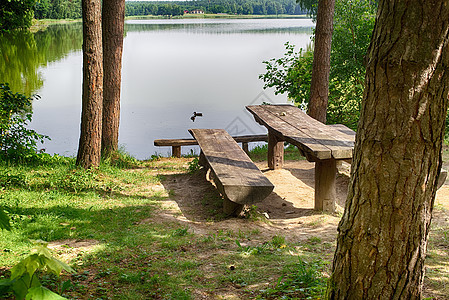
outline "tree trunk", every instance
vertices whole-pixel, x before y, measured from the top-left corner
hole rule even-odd
[[[83,79],[82,102],[81,131],[77,159],[76,164],[86,168],[96,167],[100,164],[101,148],[102,101],[103,97],[103,67],[101,29],[101,0],[82,0],[83,28]]]
[[[331,45],[332,39],[333,23],[333,19],[335,4],[335,0],[319,0],[318,6],[315,36],[313,65],[311,83],[311,90],[308,108],[308,114],[315,119],[323,123],[326,123],[326,116],[328,101],[330,62]]]
[[[103,40],[103,55],[104,77],[103,82],[104,86],[103,103],[102,149],[102,157],[108,157],[118,149],[119,123],[120,117],[120,99],[121,77],[122,55],[123,46],[124,28],[125,4],[125,0],[103,0],[102,20]]]
[[[328,292],[329,299],[420,299],[424,274],[424,262],[432,212],[441,164],[441,155],[445,118],[448,104],[449,84],[449,33],[449,1],[381,0],[379,6],[376,23],[369,51],[366,79],[366,89],[357,136],[348,196],[344,214],[338,228],[339,232],[330,285]]]

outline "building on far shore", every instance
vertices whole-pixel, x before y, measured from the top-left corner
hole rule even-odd
[[[194,14],[204,14],[204,11],[199,9],[194,9],[196,10],[193,10],[187,13]]]

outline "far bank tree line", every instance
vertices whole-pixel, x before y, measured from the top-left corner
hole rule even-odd
[[[127,1],[125,5],[125,16],[132,16],[155,15],[163,15],[172,16],[181,15],[186,11],[200,10],[206,13],[210,13],[214,14],[218,13],[237,14],[247,15],[251,14],[260,15],[276,15],[281,14],[298,15],[307,13],[294,0],[201,0],[199,1],[172,1],[168,2],[158,1]],[[34,8],[34,17],[37,19],[64,19],[68,18],[73,19],[81,18],[81,0],[36,0]]]

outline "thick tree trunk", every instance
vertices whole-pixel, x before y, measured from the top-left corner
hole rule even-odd
[[[315,119],[323,123],[326,123],[326,116],[328,101],[330,63],[330,59],[333,25],[333,19],[335,4],[335,0],[319,0],[318,5],[314,50],[314,54],[311,84],[311,90],[308,108],[308,114]]]
[[[420,299],[424,274],[424,262],[433,206],[437,187],[437,177],[440,171],[442,142],[449,90],[449,1],[381,0],[370,48],[366,79],[366,88],[359,127],[357,133],[349,191],[344,214],[338,228],[339,232],[328,299]]]
[[[101,156],[101,135],[102,113],[103,85],[103,66],[101,28],[101,0],[82,0],[83,20],[83,78],[82,101],[81,132],[76,164],[86,168],[96,167],[99,165]]]
[[[124,31],[125,0],[103,0],[103,7],[102,18],[103,40],[104,84],[103,107],[102,146],[102,157],[108,157],[118,149],[119,123],[120,119],[120,99],[121,77],[122,55]]]

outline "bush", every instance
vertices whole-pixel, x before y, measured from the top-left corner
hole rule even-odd
[[[50,139],[49,137],[38,133],[35,131],[26,127],[32,118],[32,114],[30,110],[33,99],[38,98],[38,96],[28,97],[19,93],[13,93],[10,88],[8,83],[0,83],[0,159],[7,160],[23,160],[27,161],[37,159],[37,147],[38,143],[43,143],[45,139]]]
[[[329,124],[341,123],[353,129],[357,127],[361,102],[363,97],[365,70],[365,57],[370,42],[371,34],[374,26],[376,3],[368,0],[340,0],[336,2],[331,55],[331,66],[329,82],[329,100],[327,114],[327,120]],[[287,52],[280,59],[273,59],[264,62],[266,66],[266,73],[259,76],[265,83],[264,88],[275,87],[275,94],[284,93],[301,108],[306,109],[310,96],[310,89],[313,60],[313,53],[310,49],[294,52],[294,45],[286,43]]]

